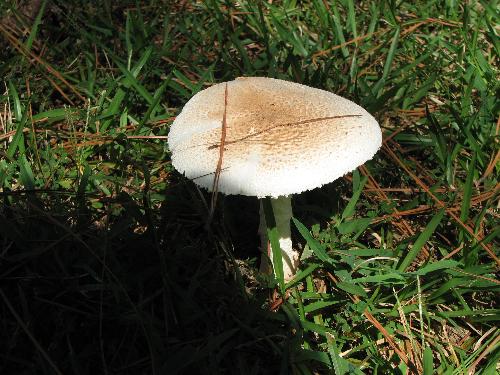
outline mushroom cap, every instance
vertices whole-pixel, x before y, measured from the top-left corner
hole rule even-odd
[[[217,84],[199,92],[188,101],[171,126],[168,139],[173,166],[197,184],[211,191],[219,160],[224,113],[226,109],[226,131],[217,191],[227,194],[236,194],[261,197],[268,196],[275,197],[297,193],[318,187],[335,180],[372,158],[382,144],[382,134],[377,121],[364,109],[351,101],[326,91],[287,81],[261,77],[242,77],[233,81]]]

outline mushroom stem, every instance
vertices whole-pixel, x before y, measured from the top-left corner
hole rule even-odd
[[[299,253],[293,249],[291,237],[290,222],[292,215],[291,196],[281,196],[275,199],[273,198],[264,198],[270,200],[274,216],[283,262],[283,270],[285,282],[292,279],[295,274],[298,265],[299,257]],[[267,226],[262,199],[260,202],[260,217],[259,232],[261,240],[262,251],[262,255],[260,271],[264,273],[270,273],[272,269],[271,266],[273,264],[271,248],[269,244],[269,239],[267,233]]]

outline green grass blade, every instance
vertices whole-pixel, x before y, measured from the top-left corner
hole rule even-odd
[[[366,298],[368,298],[368,295],[364,289],[359,285],[353,283],[340,281],[340,282],[336,283],[335,285],[339,288],[348,293]]]
[[[124,82],[127,86],[130,85],[135,88],[142,98],[147,101],[147,102],[151,107],[154,103],[154,98],[149,93],[139,82],[136,78],[127,68],[117,61],[115,61],[115,63],[126,78]]]
[[[304,225],[295,218],[291,218],[296,227],[311,249],[316,255],[320,260],[328,264],[331,264],[331,259],[327,254],[323,246],[315,239],[312,236]]]
[[[292,286],[297,284],[297,283],[305,278],[313,272],[318,268],[321,266],[318,264],[310,264],[306,269],[302,270],[301,270],[295,274],[293,279],[286,284],[286,289],[290,288]]]
[[[404,272],[413,261],[416,257],[422,248],[432,235],[443,218],[445,212],[442,208],[431,220],[426,227],[418,237],[408,253],[401,262],[398,267],[398,271]]]
[[[339,43],[339,44],[343,45],[346,41],[345,39],[343,30],[342,25],[340,22],[341,19],[340,14],[337,7],[336,2],[331,3],[331,7],[333,10],[333,16],[330,18],[333,23],[333,27],[337,38]],[[342,46],[341,49],[343,57],[346,58],[349,56],[349,52],[346,46]]]
[[[23,154],[25,150],[24,139],[24,129],[28,116],[27,110],[25,111],[20,120],[17,124],[15,133],[8,147],[7,151],[7,155],[9,159],[13,159],[16,152],[19,148],[20,153]]]
[[[475,151],[473,154],[472,160],[470,161],[466,179],[465,183],[463,187],[463,197],[461,206],[460,219],[462,222],[466,222],[469,216],[471,200],[473,191],[473,184],[475,173],[475,166],[477,157],[477,153]],[[461,233],[463,234],[464,229]]]
[[[35,181],[33,172],[25,155],[22,155],[18,161],[18,162],[20,169],[20,179],[25,189],[30,190],[34,190],[35,188]]]
[[[133,53],[133,49],[131,39],[131,24],[130,13],[128,10],[126,13],[125,35],[125,42],[127,53],[127,70],[130,70],[131,65],[131,61]]]
[[[266,221],[267,231],[268,236],[271,246],[272,255],[273,259],[273,266],[275,275],[278,281],[281,293],[284,295],[285,291],[285,287],[283,265],[282,253],[281,248],[279,242],[278,232],[275,220],[275,218],[271,202],[271,198],[267,197],[262,199],[262,203]]]
[[[36,38],[41,21],[46,8],[47,0],[43,0],[43,1],[40,6],[40,8],[37,15],[35,19],[28,38],[24,44],[27,51],[30,51],[33,43]]]
[[[401,28],[397,27],[391,42],[385,62],[382,76],[378,82],[374,86],[372,90],[378,98],[381,95],[387,79],[392,68],[392,65],[396,51],[399,39],[400,29]]]
[[[424,349],[423,360],[423,375],[431,375],[434,373],[433,362],[433,356],[431,348],[428,346]]]
[[[353,0],[349,0],[347,1],[348,7],[348,22],[354,39],[358,37],[357,31],[356,18],[355,9],[355,5]]]
[[[367,180],[367,176],[363,176],[362,180],[356,185],[358,186],[354,186],[354,178],[353,181],[353,194],[342,214],[341,218],[343,220],[353,215],[355,210],[355,207],[359,199]]]
[[[340,357],[338,353],[338,351],[335,344],[334,337],[331,335],[327,335],[328,352],[329,352],[332,365],[334,372],[335,375],[343,375],[345,372],[341,365],[340,361]]]
[[[139,134],[142,128],[149,120],[151,116],[156,110],[160,101],[162,98],[165,90],[168,86],[170,82],[172,77],[172,73],[167,76],[167,77],[161,85],[155,92],[152,103],[138,125],[136,133]]]
[[[9,93],[12,98],[13,102],[15,119],[17,123],[21,122],[22,115],[24,111],[23,107],[20,101],[19,95],[12,81],[8,82]]]
[[[153,47],[147,47],[138,62],[131,71],[131,72],[135,79],[141,71],[142,69],[149,60],[150,59],[153,52]]]
[[[450,269],[454,267],[456,267],[460,264],[458,262],[451,260],[448,259],[444,260],[440,260],[429,264],[419,269],[414,272],[411,273],[419,276],[423,276],[431,272],[437,271],[439,270],[440,271],[444,269]]]

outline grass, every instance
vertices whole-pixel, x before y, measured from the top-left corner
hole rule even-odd
[[[392,2],[380,1],[205,1],[96,2],[45,0],[36,16],[28,21],[14,1],[0,2],[0,75],[2,82],[0,105],[0,195],[2,199],[0,219],[0,373],[5,374],[289,374],[358,373],[495,374],[500,357],[498,291],[499,199],[498,1],[459,2],[447,1]],[[166,138],[168,127],[185,102],[203,87],[243,75],[260,75],[291,80],[335,92],[364,106],[381,122],[385,143],[374,159],[342,179],[294,199],[294,235],[303,252],[301,270],[281,295],[275,280],[258,275],[257,201],[250,198],[220,196],[210,224],[207,202],[212,198],[172,170]]]

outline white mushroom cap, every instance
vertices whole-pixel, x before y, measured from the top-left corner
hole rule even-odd
[[[367,111],[351,101],[326,91],[282,80],[260,77],[249,77],[215,85],[198,93],[188,101],[172,125],[169,134],[169,146],[172,153],[173,166],[200,186],[211,190],[220,155],[221,134],[225,103],[225,89],[227,83],[226,134],[218,191],[223,193],[262,197],[267,196],[275,197],[297,193],[318,187],[335,180],[372,158],[381,145],[382,137],[378,123]]]

